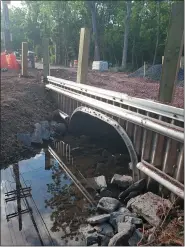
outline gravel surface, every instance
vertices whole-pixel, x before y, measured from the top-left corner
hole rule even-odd
[[[31,132],[34,124],[42,120],[45,120],[49,113],[56,109],[54,104],[51,100],[49,96],[44,89],[43,84],[36,79],[37,71],[30,71],[31,78],[19,78],[17,73],[14,71],[9,71],[1,73],[1,159],[0,166],[2,166],[16,162],[20,159],[27,157],[29,153],[30,157],[33,153],[25,148],[17,142],[17,133],[27,133]]]
[[[106,89],[124,93],[129,95],[135,97],[146,99],[151,99],[157,101],[158,97],[159,89],[159,82],[157,83],[153,80],[147,78],[143,78],[139,77],[135,78],[128,77],[128,74],[120,72],[97,72],[89,70],[87,80],[87,84],[90,85]],[[51,70],[51,76],[55,76],[59,78],[67,79],[72,81],[76,81],[76,71],[73,69],[60,69],[56,70]],[[175,87],[173,102],[170,104],[176,107],[183,108],[184,106],[184,88],[179,86]]]

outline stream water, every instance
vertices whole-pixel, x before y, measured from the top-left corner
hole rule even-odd
[[[80,225],[85,223],[87,217],[95,214],[95,209],[84,196],[67,174],[63,171],[56,160],[50,155],[48,161],[48,151],[43,150],[35,156],[30,159],[21,161],[14,165],[10,165],[6,170],[1,170],[1,245],[50,245],[58,246],[71,245],[85,245],[84,240],[77,231]],[[98,175],[104,175],[107,180],[113,175],[113,171],[118,172],[126,168],[113,162],[112,158],[102,157],[102,148],[87,141],[83,148],[82,141],[84,144],[84,138],[75,140],[75,156],[72,164],[68,163],[68,167],[77,178],[84,182],[83,178],[91,178]],[[96,195],[97,191],[93,190],[91,186],[86,186],[86,189],[92,197],[96,199]],[[97,170],[99,164],[101,169]],[[107,166],[105,170],[105,162]],[[7,192],[11,192],[8,196]],[[68,143],[71,141],[68,139]]]

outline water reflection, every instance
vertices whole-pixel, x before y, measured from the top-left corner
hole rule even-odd
[[[67,245],[63,238],[69,235],[73,235],[80,223],[84,223],[84,219],[89,213],[89,205],[81,193],[73,183],[60,168],[57,162],[49,156],[49,154],[42,151],[41,153],[30,159],[21,161],[17,164],[11,166],[4,170],[1,170],[1,245]],[[68,245],[83,245],[83,243],[77,239],[72,239],[68,238]],[[16,216],[12,218],[11,217],[7,223],[6,216],[17,212],[18,217]],[[10,195],[5,193],[16,190],[16,192]],[[14,197],[14,198],[6,202],[5,199]],[[30,186],[31,190],[28,189]]]

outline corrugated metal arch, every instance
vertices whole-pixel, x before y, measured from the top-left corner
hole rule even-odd
[[[133,177],[134,181],[139,179],[139,172],[136,168],[138,161],[137,155],[135,149],[131,140],[124,129],[122,127],[117,121],[97,111],[87,107],[81,106],[77,108],[76,107],[75,111],[71,114],[70,123],[75,115],[76,114],[80,112],[87,114],[104,122],[113,127],[122,139],[126,146],[128,150],[132,164],[133,168]]]

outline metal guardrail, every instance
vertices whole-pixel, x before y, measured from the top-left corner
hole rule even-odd
[[[114,106],[109,107],[111,106],[109,104],[102,102],[100,104],[99,100],[94,100],[96,99],[89,98],[86,96],[79,95],[60,88],[53,85],[46,85],[47,88],[52,90],[58,93],[60,93],[73,99],[90,106],[103,112],[110,114],[110,115],[118,117],[131,122],[145,128],[156,132],[167,136],[175,140],[182,142],[184,142],[184,137],[183,128],[178,127],[174,127],[174,125],[166,123],[163,122],[159,120],[155,120],[152,118],[146,116],[140,115],[142,114],[132,112],[128,110],[122,109],[120,107]]]
[[[91,108],[91,111],[95,110],[108,116],[115,120],[125,129],[135,148],[137,154],[140,158],[142,162],[147,162],[158,170],[177,181],[183,186],[184,180],[184,114],[183,109],[181,109],[151,101],[132,97],[124,94],[108,90],[98,88],[48,76],[48,83],[45,87],[52,91],[61,111],[62,111],[70,115],[80,106],[86,106]],[[144,168],[142,172],[142,177],[148,176],[148,182],[157,177],[145,172]]]
[[[50,76],[47,77],[49,83],[70,90],[76,90],[73,92],[80,93],[84,93],[82,94],[100,98],[105,99],[107,103],[110,103],[114,105],[114,103],[120,104],[120,107],[124,108],[124,106],[136,108],[140,110],[146,111],[149,112],[162,116],[179,121],[184,122],[184,110],[176,107],[170,106],[163,104],[150,100],[142,99],[129,96],[126,94],[121,93],[109,90],[99,88],[82,84],[79,84],[68,80],[57,78]]]

